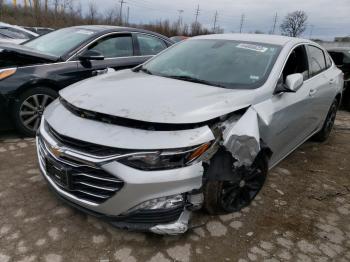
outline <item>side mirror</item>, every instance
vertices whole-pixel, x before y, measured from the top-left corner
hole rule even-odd
[[[280,79],[275,90],[274,94],[284,93],[285,92],[294,93],[298,91],[303,84],[303,75],[300,73],[296,73],[287,76],[285,83],[284,83]]]
[[[84,61],[100,60],[104,60],[104,56],[100,52],[93,50],[89,50],[87,51],[81,55],[79,56],[79,60]]]

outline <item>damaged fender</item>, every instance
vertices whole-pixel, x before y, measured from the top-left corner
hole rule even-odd
[[[230,119],[223,123],[224,128],[223,135],[223,146],[231,153],[233,158],[237,160],[234,164],[238,167],[239,166],[250,166],[254,161],[261,149],[258,117],[257,113],[251,106],[242,117],[238,120],[232,122]],[[238,118],[232,117],[236,120]]]

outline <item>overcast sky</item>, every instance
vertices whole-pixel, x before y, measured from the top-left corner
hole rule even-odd
[[[184,10],[182,15],[184,22],[191,23],[194,19],[194,15],[198,4],[200,8],[200,13],[198,19],[201,23],[211,28],[213,24],[215,11],[218,11],[218,24],[227,32],[235,32],[239,31],[241,16],[244,12],[245,18],[243,29],[244,32],[251,32],[257,30],[266,32],[270,31],[273,25],[274,16],[277,11],[278,17],[278,26],[286,14],[295,10],[304,10],[308,15],[308,28],[303,36],[308,38],[312,32],[312,38],[332,39],[336,36],[345,36],[350,35],[350,0],[244,0],[174,0],[170,1],[162,0],[125,0],[124,9],[126,15],[126,7],[130,6],[130,22],[145,22],[154,21],[158,19],[169,19],[173,21],[177,20],[179,15],[178,10]],[[92,0],[97,4],[101,12],[119,4],[119,0]],[[89,0],[81,0],[84,6],[88,6]],[[277,29],[279,33],[279,25]]]
[[[134,23],[155,21],[161,19],[168,19],[175,22],[179,16],[178,10],[183,10],[183,22],[190,23],[194,21],[195,11],[199,4],[200,12],[198,19],[202,24],[209,28],[213,28],[214,14],[218,10],[218,24],[227,32],[235,32],[239,31],[241,16],[243,13],[245,17],[243,28],[243,32],[253,32],[256,30],[268,32],[272,29],[274,17],[276,13],[278,14],[277,31],[279,34],[279,25],[286,14],[296,10],[304,10],[308,15],[308,27],[303,37],[308,38],[312,32],[312,38],[318,38],[327,40],[332,39],[336,36],[346,36],[350,35],[350,0],[123,0],[126,2],[123,7],[124,15],[126,15],[127,6],[130,8],[130,22]],[[95,2],[101,14],[105,11],[120,5],[120,0],[74,0],[81,2],[85,11],[90,1]]]

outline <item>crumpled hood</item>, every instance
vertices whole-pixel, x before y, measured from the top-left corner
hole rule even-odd
[[[258,89],[252,90],[233,90],[221,88],[146,74],[142,72],[133,72],[129,70],[110,73],[80,82],[60,91],[61,97],[71,104],[78,108],[119,117],[127,118],[147,122],[177,124],[199,123],[215,118],[251,105],[255,98]]]

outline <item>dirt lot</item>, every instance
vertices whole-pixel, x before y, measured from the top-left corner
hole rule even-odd
[[[194,224],[202,226],[190,231],[186,235],[172,237],[122,231],[114,228],[103,222],[74,210],[60,202],[48,189],[37,168],[34,140],[30,139],[15,139],[2,135],[0,142],[0,262],[15,261],[125,261],[129,262],[144,261],[304,261],[350,261],[350,113],[340,112],[334,132],[328,142],[323,144],[308,142],[271,171],[265,187],[251,206],[238,213],[217,217],[211,217],[202,213],[195,214]]]

